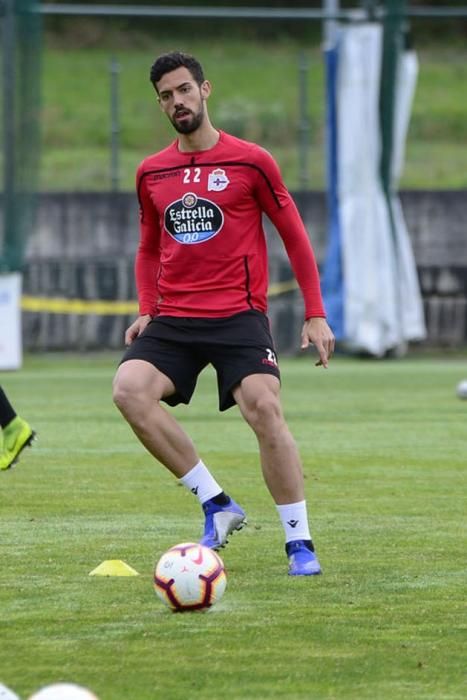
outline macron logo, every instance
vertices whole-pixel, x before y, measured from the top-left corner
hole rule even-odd
[[[297,520],[293,520],[287,521],[287,523],[290,527],[295,528],[299,523],[299,521]]]

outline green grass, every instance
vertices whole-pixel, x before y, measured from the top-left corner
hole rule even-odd
[[[223,485],[248,510],[249,526],[235,536],[223,554],[229,581],[223,600],[208,613],[172,614],[156,597],[151,586],[154,561],[172,544],[197,538],[202,527],[198,502],[146,454],[110,401],[111,380],[118,357],[106,355],[28,357],[21,372],[2,375],[1,382],[20,412],[36,427],[40,438],[15,469],[0,474],[2,565],[0,583],[1,638],[0,679],[24,697],[42,684],[65,679],[92,687],[102,700],[195,700],[227,697],[236,700],[275,698],[391,699],[456,700],[465,697],[465,658],[461,647],[465,632],[465,529],[465,467],[467,460],[467,403],[455,398],[455,385],[467,375],[465,360],[413,358],[391,362],[336,358],[328,372],[316,369],[308,358],[283,360],[283,398],[288,421],[302,452],[314,536],[325,575],[319,578],[294,580],[287,577],[281,527],[260,475],[256,442],[236,410],[218,414],[213,373],[203,373],[192,405],[173,410],[199,446],[202,455]],[[89,578],[89,572],[105,559],[123,559],[141,574],[134,578]]]
[[[150,47],[146,36],[142,48],[133,38],[134,46],[116,39],[104,47],[67,48],[48,39],[45,43],[43,70],[43,141],[41,190],[106,190],[110,188],[110,59],[113,54],[120,62],[120,163],[121,189],[133,190],[135,169],[142,158],[166,145],[175,136],[158,108],[148,77],[149,67],[157,54],[179,46],[180,41],[166,36],[162,30],[156,29]],[[210,102],[210,114],[216,125],[241,137],[260,142],[277,157],[290,189],[299,187],[299,151],[297,130],[299,118],[298,57],[302,51],[309,61],[308,110],[310,121],[310,188],[321,189],[325,186],[324,119],[324,85],[322,52],[318,43],[310,46],[285,38],[260,42],[235,38],[205,39],[201,34],[195,36],[186,48],[199,57],[214,87]],[[459,44],[450,48],[434,47],[419,51],[420,71],[407,143],[406,167],[401,186],[407,188],[450,188],[467,187],[467,149],[458,146],[467,141],[467,102],[463,97],[467,80],[467,48]]]

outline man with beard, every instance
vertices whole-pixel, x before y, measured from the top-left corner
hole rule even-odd
[[[305,312],[301,340],[302,350],[313,344],[319,355],[318,364],[326,368],[334,348],[334,337],[325,320],[316,261],[307,233],[274,159],[258,145],[243,141],[213,127],[206,106],[212,90],[198,61],[190,55],[174,52],[158,57],[149,73],[161,108],[179,135],[169,147],[143,160],[137,171],[137,190],[140,207],[140,239],[135,265],[140,315],[127,330],[125,340],[128,347],[114,379],[114,401],[146,449],[181,481],[200,501],[206,518],[201,543],[216,550],[224,546],[231,532],[241,529],[247,520],[244,511],[218,484],[178,421],[160,405],[162,401],[172,406],[190,401],[199,374],[209,363],[216,369],[221,412],[236,404],[257,437],[263,476],[276,505],[284,530],[290,575],[313,575],[322,572],[310,536],[301,463],[295,442],[284,419],[280,399],[280,375],[267,315],[268,259],[262,220],[263,212],[271,219],[282,239],[304,299]]]

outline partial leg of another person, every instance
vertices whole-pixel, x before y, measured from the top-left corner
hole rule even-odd
[[[165,374],[148,361],[137,359],[128,359],[121,364],[114,379],[114,401],[138,438],[148,451],[153,456],[184,484],[187,489],[197,497],[203,509],[205,517],[204,533],[201,543],[213,549],[218,549],[224,546],[232,532],[241,528],[246,521],[245,513],[223,490],[199,456],[192,441],[172,415],[161,405],[161,401],[168,399],[172,405],[181,401],[188,402],[195,387],[197,371],[193,373],[191,383],[184,396],[179,394],[173,381]],[[181,378],[180,382],[187,386],[186,378]],[[183,366],[186,374],[188,364],[186,361]]]
[[[2,388],[0,386],[0,423],[1,431],[0,452],[0,470],[6,470],[10,468],[17,462],[22,451],[25,447],[31,444],[35,437],[35,433],[27,422],[16,413]]]
[[[244,418],[254,431],[258,441],[262,470],[266,484],[275,502],[284,530],[290,575],[313,575],[321,573],[320,564],[315,554],[309,527],[304,488],[302,465],[296,444],[285,421],[280,400],[280,383],[278,377],[268,374],[251,374],[242,380],[232,393]]]

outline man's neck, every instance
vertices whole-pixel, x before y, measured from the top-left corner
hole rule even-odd
[[[219,132],[210,124],[201,127],[191,134],[179,134],[178,141],[178,148],[180,152],[197,152],[212,149],[217,143],[220,136]]]

